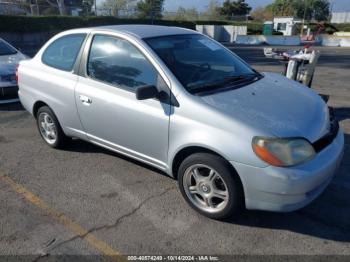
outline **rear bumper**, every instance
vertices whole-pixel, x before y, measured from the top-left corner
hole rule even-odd
[[[344,135],[340,128],[338,134],[331,144],[321,151],[317,155],[313,160],[304,164],[293,167],[285,168],[270,166],[263,168],[254,167],[235,162],[230,162],[239,174],[243,184],[245,195],[245,201],[247,209],[251,209],[286,212],[296,210],[307,205],[321,194],[331,181],[333,176],[341,162],[344,148]]]
[[[19,101],[18,95],[18,91],[19,89],[17,85],[9,86],[1,86],[0,84],[0,104],[10,103]]]

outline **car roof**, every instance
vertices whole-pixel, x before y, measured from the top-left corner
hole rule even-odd
[[[135,24],[126,24],[124,25],[114,25],[94,27],[83,29],[77,29],[69,30],[69,32],[81,32],[85,31],[86,32],[101,31],[118,32],[131,35],[138,38],[145,38],[163,36],[169,35],[188,34],[192,34],[199,33],[196,31],[180,27],[166,26],[155,25]]]

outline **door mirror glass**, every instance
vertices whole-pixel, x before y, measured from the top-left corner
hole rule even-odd
[[[137,88],[136,91],[136,98],[139,100],[143,100],[147,99],[156,98],[158,97],[159,93],[158,89],[153,85],[148,85],[146,86],[142,86]]]

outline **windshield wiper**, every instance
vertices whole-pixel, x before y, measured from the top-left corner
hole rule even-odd
[[[259,76],[259,75],[255,73],[250,73],[252,74],[246,74],[236,75],[228,76],[224,78],[227,81],[236,81],[246,79],[254,78]]]
[[[189,85],[188,88],[189,88],[191,93],[199,93],[216,90],[217,89],[225,88],[229,87],[231,89],[235,87],[235,85],[229,85],[232,84],[237,84],[237,87],[241,87],[242,82],[247,82],[245,81],[244,80],[249,80],[248,82],[256,81],[256,80],[260,79],[260,74],[254,73],[250,73],[252,74],[245,74],[228,76],[219,81],[214,82],[200,85],[194,86],[191,88]]]
[[[227,83],[227,81],[221,81],[223,80],[211,83],[199,85],[191,87],[187,87],[191,90],[189,91],[193,93],[201,92],[218,88],[220,88],[226,85]]]

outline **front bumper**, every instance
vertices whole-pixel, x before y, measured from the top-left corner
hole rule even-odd
[[[281,167],[269,166],[262,168],[247,165],[231,161],[231,163],[237,171],[242,181],[244,187],[246,208],[260,210],[285,212],[297,210],[307,205],[323,192],[330,182],[342,159],[344,147],[344,135],[340,128],[338,133],[332,143],[317,154],[314,159],[304,164],[292,167],[285,168]]]
[[[19,90],[17,85],[5,86],[0,85],[0,104],[10,103],[19,101],[18,94],[18,90]]]

